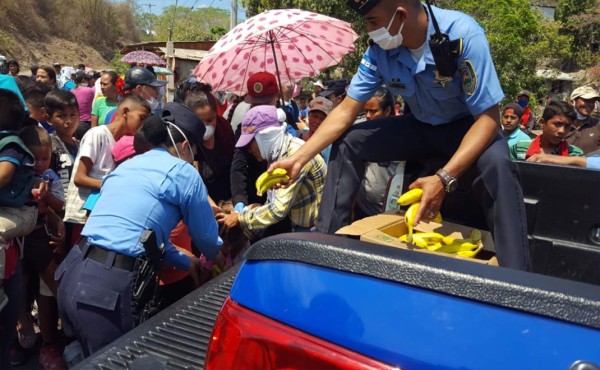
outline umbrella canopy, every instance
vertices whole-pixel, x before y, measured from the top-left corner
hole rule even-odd
[[[157,55],[151,52],[142,50],[137,50],[128,53],[120,59],[121,62],[128,63],[144,63],[150,65],[166,65],[166,62]]]
[[[344,55],[355,51],[354,41],[359,37],[347,22],[316,13],[295,9],[281,9],[267,11],[251,18],[232,29],[215,44],[195,69],[194,74],[201,80],[212,85],[215,90],[227,91],[242,95],[246,93],[246,81],[254,73],[266,71],[278,76],[281,85],[285,86],[292,85],[304,77],[314,76],[325,68],[337,65]]]

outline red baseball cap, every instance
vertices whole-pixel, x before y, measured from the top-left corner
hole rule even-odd
[[[265,104],[271,102],[272,98],[278,94],[279,90],[275,76],[268,72],[258,72],[249,77],[247,84],[248,92],[246,98],[246,102],[254,105]]]

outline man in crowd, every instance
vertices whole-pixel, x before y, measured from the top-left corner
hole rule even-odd
[[[499,262],[503,266],[526,270],[530,269],[530,254],[527,236],[523,194],[517,179],[517,166],[509,160],[507,146],[498,131],[499,113],[498,104],[504,97],[493,63],[483,29],[471,18],[464,14],[435,7],[424,7],[419,0],[348,0],[347,4],[367,20],[367,28],[374,43],[367,50],[345,98],[329,115],[312,138],[292,156],[272,164],[269,169],[286,168],[293,181],[307,162],[334,141],[317,229],[322,232],[333,233],[351,222],[351,206],[365,172],[365,163],[404,160],[419,161],[434,169],[432,175],[418,179],[409,188],[420,188],[424,191],[416,222],[433,218],[439,210],[446,196],[456,190],[460,178],[468,173],[476,176],[472,186],[485,212],[486,220],[493,235]],[[373,120],[353,125],[356,116],[364,109],[365,103],[384,82],[410,106],[411,114]],[[458,53],[438,54],[435,58],[427,44],[432,36],[434,15],[441,31],[455,42],[445,45]]]
[[[535,117],[530,107],[529,106],[529,102],[531,93],[527,90],[521,90],[517,95],[517,104],[523,108],[523,113],[521,118],[521,122],[519,127],[521,131],[527,134],[530,134],[534,127],[535,123]]]
[[[502,130],[506,140],[509,148],[516,144],[517,142],[522,141],[529,141],[530,137],[519,129],[523,112],[523,110],[520,105],[514,103],[510,103],[503,107],[501,119]]]
[[[319,94],[319,96],[323,97],[329,100],[333,103],[333,109],[339,105],[346,95],[346,80],[333,80],[327,85],[327,89]]]
[[[573,91],[570,98],[576,114],[576,119],[571,126],[570,132],[567,134],[566,139],[568,143],[576,146],[583,150],[584,153],[587,154],[600,149],[600,124],[597,118],[592,117],[592,114],[598,101],[600,101],[600,96],[595,88],[588,86],[582,86]]]

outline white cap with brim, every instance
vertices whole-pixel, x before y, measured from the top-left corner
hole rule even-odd
[[[600,95],[597,90],[590,86],[583,86],[578,88],[573,91],[570,97],[570,100],[574,100],[578,98],[581,98],[587,100],[596,99],[600,99]]]

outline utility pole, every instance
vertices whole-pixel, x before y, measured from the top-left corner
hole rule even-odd
[[[169,37],[167,43],[167,68],[171,69],[174,73],[175,69],[174,46],[172,39],[173,32],[175,23],[175,18],[177,15],[178,0],[176,0],[174,12],[169,30]],[[167,75],[168,84],[167,85],[167,101],[174,101],[175,84],[174,75]]]
[[[238,0],[231,0],[231,7],[230,26],[230,30],[234,28],[237,24],[238,3]]]
[[[148,13],[151,14],[152,12],[152,7],[157,6],[151,3],[147,3],[145,4],[140,4],[140,6],[147,6],[148,8]]]

